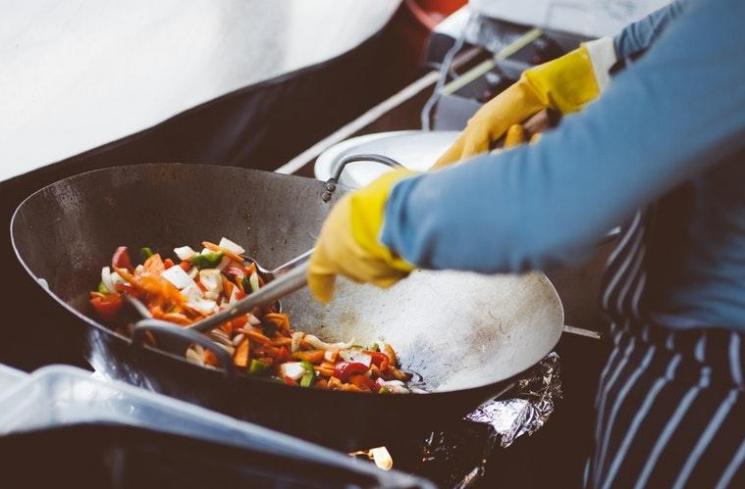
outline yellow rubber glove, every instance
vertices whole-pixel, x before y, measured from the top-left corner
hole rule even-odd
[[[510,127],[521,122],[543,109],[552,108],[564,114],[581,110],[588,103],[595,99],[600,92],[587,46],[583,46],[561,57],[525,71],[519,80],[479,109],[469,121],[465,129],[449,149],[437,161],[431,169],[441,168],[462,160],[489,151],[491,144],[501,138]]]
[[[405,277],[414,269],[413,265],[392,253],[390,249],[380,242],[379,238],[383,224],[385,206],[392,187],[401,180],[414,174],[407,170],[396,170],[385,174],[367,186],[343,197],[334,207],[324,224],[310,260],[307,278],[310,291],[321,303],[328,303],[334,295],[336,275],[343,275],[358,283],[370,283],[382,287],[388,287]]]

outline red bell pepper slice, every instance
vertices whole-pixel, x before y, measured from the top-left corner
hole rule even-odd
[[[123,303],[122,298],[120,294],[109,294],[105,295],[97,294],[90,297],[90,302],[96,313],[103,321],[113,321],[122,307]]]
[[[350,377],[349,382],[359,388],[363,390],[377,390],[375,383],[375,381],[363,374],[357,374],[359,375],[354,375]]]
[[[133,271],[132,263],[126,246],[119,246],[116,250],[112,258],[112,267],[115,271],[118,268],[124,268],[128,271]]]
[[[276,356],[275,359],[278,363],[285,362],[289,360],[291,356],[288,348],[284,346],[278,348],[278,351]]]
[[[226,275],[239,279],[243,279],[245,277],[245,273],[243,269],[243,268],[236,266],[231,266],[227,268]]]
[[[366,349],[365,353],[369,354],[372,358],[372,364],[376,365],[379,369],[382,372],[388,369],[390,363],[390,359],[385,353],[372,351],[367,351]]]
[[[338,378],[343,382],[347,382],[352,376],[360,374],[364,374],[368,370],[367,366],[361,363],[355,362],[340,362],[335,365],[334,372],[334,376]]]
[[[168,258],[167,257],[164,261],[163,259],[164,268],[167,269],[168,269],[174,266],[174,262],[172,259]]]

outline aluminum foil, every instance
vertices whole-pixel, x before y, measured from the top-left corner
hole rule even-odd
[[[562,398],[562,385],[559,373],[559,355],[552,352],[516,381],[510,390],[498,398],[486,402],[467,416],[458,424],[447,431],[432,433],[425,442],[419,467],[416,472],[434,481],[441,487],[464,489],[472,487],[484,477],[488,460],[495,449],[508,447],[519,437],[532,435],[545,424],[554,410],[555,402]]]
[[[543,426],[553,412],[556,400],[561,399],[562,395],[562,386],[559,374],[559,356],[555,352],[550,354],[534,368],[530,372],[527,376],[518,380],[512,392],[506,394],[511,398],[505,399],[494,399],[485,403],[466,417],[467,420],[491,425],[501,447],[508,447],[519,437],[525,435],[531,435]]]

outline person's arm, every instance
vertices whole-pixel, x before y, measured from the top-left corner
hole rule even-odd
[[[650,14],[642,19],[627,26],[617,35],[613,39],[614,48],[618,59],[631,58],[642,53],[651,47],[671,22],[685,11],[690,5],[690,0],[675,0],[670,4]]]
[[[495,156],[482,156],[458,166],[400,181],[393,189],[386,203],[382,242],[404,259],[423,268],[471,270],[481,272],[513,272],[543,268],[554,263],[573,263],[588,257],[603,234],[629,216],[636,207],[649,202],[685,179],[719,160],[723,155],[745,148],[745,63],[741,62],[745,33],[740,21],[745,17],[745,3],[740,0],[709,0],[692,4],[660,38],[644,57],[616,77],[603,97],[577,115],[565,118],[561,127],[544,135],[537,144],[514,149]]]

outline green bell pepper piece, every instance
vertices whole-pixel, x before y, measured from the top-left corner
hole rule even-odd
[[[211,252],[197,254],[190,258],[189,261],[192,265],[196,266],[199,269],[210,268],[214,268],[218,266],[221,261],[223,257],[223,252]]]
[[[306,361],[302,361],[301,364],[306,372],[301,378],[299,384],[302,387],[311,387],[316,379],[316,375],[315,370],[313,366],[310,362]]]
[[[263,375],[269,371],[269,366],[257,359],[252,359],[249,365],[249,374],[256,375]]]
[[[102,280],[97,287],[97,292],[104,294],[108,294],[113,292],[114,291],[109,291],[107,287],[104,284]]]

